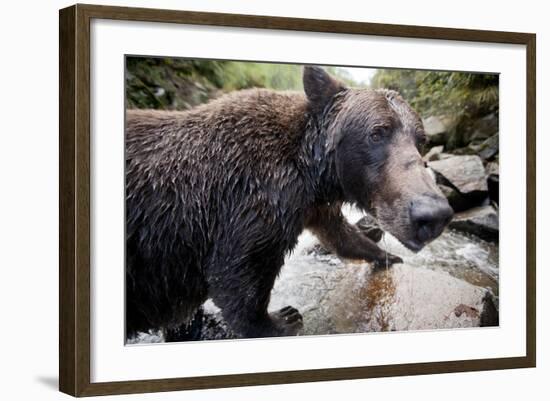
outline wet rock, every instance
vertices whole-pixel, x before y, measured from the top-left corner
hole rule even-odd
[[[488,189],[486,173],[481,160],[478,156],[453,156],[440,160],[428,162],[428,166],[436,172],[436,180],[441,189],[447,197],[451,206],[457,213],[482,204],[488,196]]]
[[[480,325],[480,316],[478,311],[483,307],[482,300],[485,290],[455,278],[441,271],[414,267],[406,264],[394,266],[390,269],[377,272],[368,271],[361,285],[353,291],[352,275],[335,288],[329,311],[333,317],[332,321],[337,332],[364,331],[368,332],[418,330],[465,327],[475,327]],[[457,314],[457,309],[463,308],[466,312]]]
[[[423,120],[424,129],[428,139],[428,143],[432,145],[444,145],[447,141],[450,132],[453,126],[453,122],[451,118],[447,116],[431,116]]]
[[[438,160],[440,159],[440,156],[443,152],[444,146],[442,145],[438,145],[440,146],[435,146],[430,149],[423,157],[423,160],[426,162]]]
[[[450,153],[441,153],[439,156],[438,160],[442,160],[447,159],[453,157],[454,157],[454,155]]]
[[[443,160],[435,161],[428,163],[429,167],[442,176],[448,181],[461,193],[466,195],[475,192],[487,192],[486,174],[481,159],[476,156],[454,156]]]
[[[498,242],[499,232],[499,225],[498,214],[495,208],[491,206],[483,206],[467,210],[467,211],[455,214],[453,220],[449,225],[450,228],[460,231],[475,235],[487,241]]]
[[[479,155],[481,159],[485,160],[489,160],[498,154],[499,150],[499,137],[498,132],[496,134],[487,139],[478,146],[477,154]]]
[[[486,169],[486,173],[488,176],[493,175],[499,175],[499,165],[498,161],[494,161],[487,163],[485,169]]]

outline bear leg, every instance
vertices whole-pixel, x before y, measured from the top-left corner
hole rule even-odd
[[[278,272],[282,266],[282,262],[271,268],[267,266],[260,266],[242,265],[234,268],[240,273],[240,282],[228,287],[226,280],[211,280],[209,288],[209,294],[215,303],[222,311],[222,315],[234,333],[240,337],[247,338],[282,336],[294,336],[303,328],[302,317],[295,308],[288,306],[278,311],[270,313],[267,312],[271,292]]]
[[[319,207],[311,213],[305,226],[313,232],[325,248],[335,253],[342,258],[353,259],[362,259],[372,264],[375,269],[386,266],[390,266],[397,263],[403,263],[401,258],[382,249],[372,240],[366,232],[359,227],[348,222],[343,215],[341,211],[341,205],[336,204]],[[375,232],[370,234],[375,236],[379,234]]]
[[[202,306],[199,307],[190,321],[179,326],[166,328],[163,331],[165,342],[171,342],[194,341],[201,340],[202,334],[203,319],[204,315]]]

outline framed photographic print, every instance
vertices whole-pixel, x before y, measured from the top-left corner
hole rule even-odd
[[[60,391],[76,396],[130,393],[532,367],[536,361],[535,266],[535,34],[83,5],[60,10]]]

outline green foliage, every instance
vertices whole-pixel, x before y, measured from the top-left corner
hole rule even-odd
[[[446,114],[451,115],[466,115],[470,117],[477,117],[492,112],[498,111],[498,86],[499,78],[497,74],[484,74],[457,72],[446,72],[413,70],[379,69],[372,79],[372,86],[376,88],[387,88],[399,91],[406,100],[423,116]]]
[[[297,65],[256,63],[248,62],[239,62],[231,61],[225,63],[222,73],[223,87],[224,91],[244,89],[253,87],[274,89],[275,90],[298,90],[302,88],[301,73],[301,67]]]
[[[133,57],[126,58],[126,102],[128,108],[185,109],[196,106],[229,91],[256,87],[277,90],[303,90],[302,65],[228,61],[204,60],[173,58]],[[350,86],[358,86],[346,71],[336,67],[326,67],[328,71]]]
[[[279,90],[302,90],[301,66],[297,65],[259,63],[245,62],[183,59],[175,58],[128,57],[126,63],[126,91],[127,107],[140,108],[175,109],[186,109],[207,101],[211,98],[219,95],[224,92],[255,87]]]
[[[133,57],[126,57],[126,99],[127,107],[134,108],[179,109],[186,109],[206,101],[211,97],[224,85],[220,77],[223,70],[223,62],[213,61],[180,59],[172,58]]]

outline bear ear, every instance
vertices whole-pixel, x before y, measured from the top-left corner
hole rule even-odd
[[[323,69],[317,66],[304,66],[303,73],[303,82],[304,90],[312,108],[316,112],[322,112],[327,104],[334,95],[346,89],[342,83],[332,77]]]

